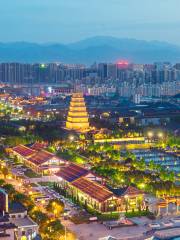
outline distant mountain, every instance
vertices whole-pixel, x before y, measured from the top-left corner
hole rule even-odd
[[[150,63],[156,61],[163,61],[180,62],[180,46],[178,46],[164,42],[154,41],[147,41],[131,39],[122,39],[111,37],[93,37],[77,42],[69,44],[61,44],[55,43],[45,44],[41,44],[25,42],[0,43],[0,62],[9,62],[13,61],[18,62],[51,62],[80,63],[90,64],[94,62],[114,62],[120,59],[126,59],[131,62],[144,63]]]

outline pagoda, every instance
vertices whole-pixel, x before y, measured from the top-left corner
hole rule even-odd
[[[89,130],[89,126],[88,115],[83,95],[82,93],[73,93],[71,100],[68,114],[66,124],[66,128],[72,130],[81,131],[79,132],[87,131]]]

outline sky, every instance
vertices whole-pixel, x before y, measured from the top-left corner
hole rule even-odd
[[[49,42],[68,43],[77,41],[94,36],[112,36],[120,38],[132,38],[144,40],[153,40],[168,41],[168,42],[180,45],[180,0],[0,0],[0,41],[4,42],[23,41],[44,43]]]

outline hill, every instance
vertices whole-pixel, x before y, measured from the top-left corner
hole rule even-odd
[[[79,63],[90,64],[94,62],[114,62],[120,59],[126,59],[131,62],[144,63],[149,63],[157,61],[163,61],[180,62],[180,47],[175,45],[164,42],[154,41],[148,41],[132,39],[122,39],[111,37],[105,37],[96,37],[90,38],[77,42],[69,44],[58,44],[60,43],[42,44],[23,42],[0,43],[0,62],[52,62]]]

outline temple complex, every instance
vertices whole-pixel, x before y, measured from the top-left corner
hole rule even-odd
[[[85,103],[84,98],[82,93],[74,93],[72,96],[71,100],[68,114],[66,124],[66,128],[72,130],[81,131],[79,132],[87,131],[89,128],[88,114],[87,112]]]

